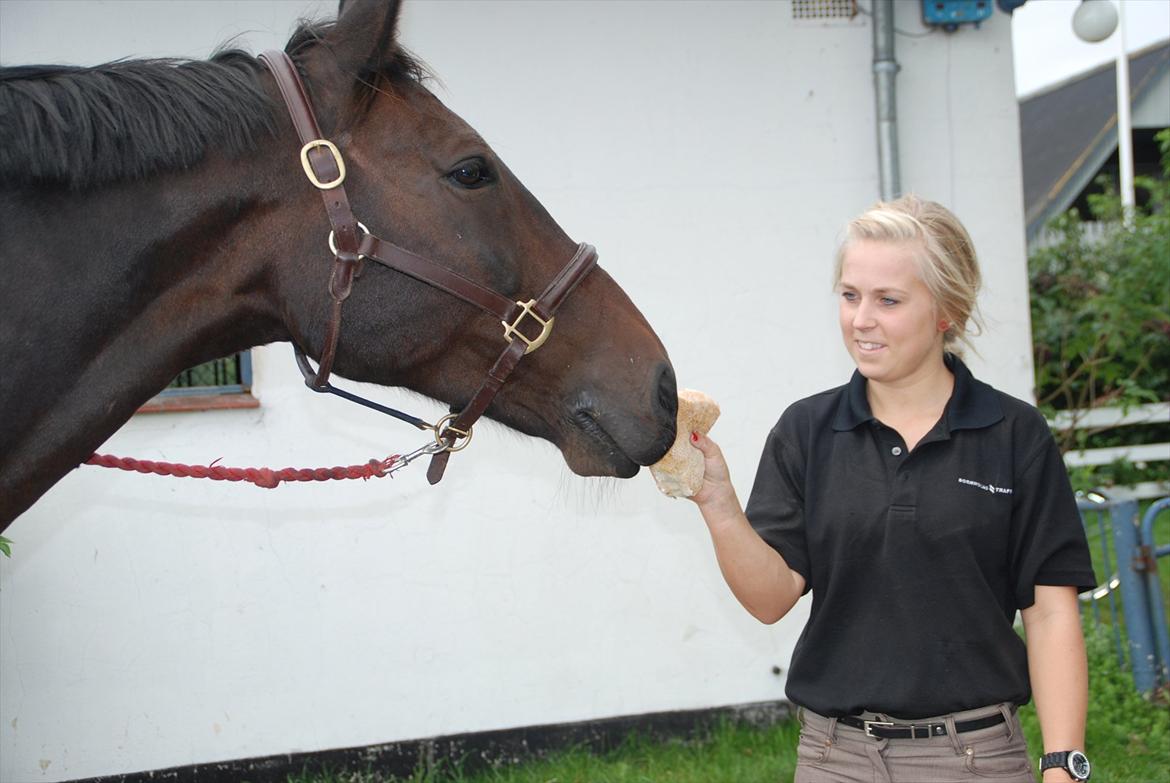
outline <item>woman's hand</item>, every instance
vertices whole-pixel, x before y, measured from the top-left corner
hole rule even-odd
[[[722,512],[727,513],[740,511],[740,506],[730,479],[729,470],[721,449],[715,441],[700,433],[694,431],[691,435],[691,446],[702,452],[704,459],[704,471],[703,484],[699,492],[689,498],[698,505],[706,516],[708,508],[717,513]]]

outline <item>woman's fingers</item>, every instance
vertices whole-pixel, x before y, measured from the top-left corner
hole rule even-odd
[[[729,492],[733,492],[730,482],[729,472],[721,449],[715,441],[702,433],[691,432],[691,445],[702,453],[704,458],[704,476],[702,489],[690,498],[697,503],[703,504],[715,496]]]

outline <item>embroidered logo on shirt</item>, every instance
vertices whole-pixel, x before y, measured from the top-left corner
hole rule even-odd
[[[992,494],[1004,494],[1009,495],[1013,493],[1012,488],[1008,488],[1000,487],[971,480],[964,478],[958,478],[958,482],[962,484],[973,486],[986,491]]]

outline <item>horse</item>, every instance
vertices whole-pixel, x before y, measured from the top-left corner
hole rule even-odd
[[[429,260],[439,271],[523,305],[583,253],[476,132],[426,88],[426,67],[397,41],[399,1],[342,0],[336,20],[301,24],[283,49],[322,128],[323,142],[302,146],[271,67],[243,50],[222,49],[207,60],[123,60],[96,67],[17,66],[0,69],[0,306],[0,532],[99,446],[183,369],[256,346],[284,340],[346,379],[407,388],[466,412],[476,399],[485,371],[508,344],[499,321],[423,278],[361,258],[354,235],[326,250],[336,224],[323,206],[313,171],[296,160],[311,150],[333,175],[340,166],[365,253],[371,236]],[[628,478],[663,456],[675,438],[676,381],[666,348],[615,280],[599,267],[585,270],[555,315],[536,323],[547,343],[523,357],[484,414],[524,434],[552,442],[577,475]],[[338,310],[337,271],[349,272],[344,310]],[[464,432],[453,428],[436,439],[448,446]],[[308,384],[328,384],[307,372]]]

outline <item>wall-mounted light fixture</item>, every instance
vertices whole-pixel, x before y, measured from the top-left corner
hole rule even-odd
[[[1091,43],[1103,41],[1111,35],[1118,26],[1118,11],[1111,0],[1085,0],[1077,7],[1072,20],[1072,25],[1075,33],[1081,40]]]

